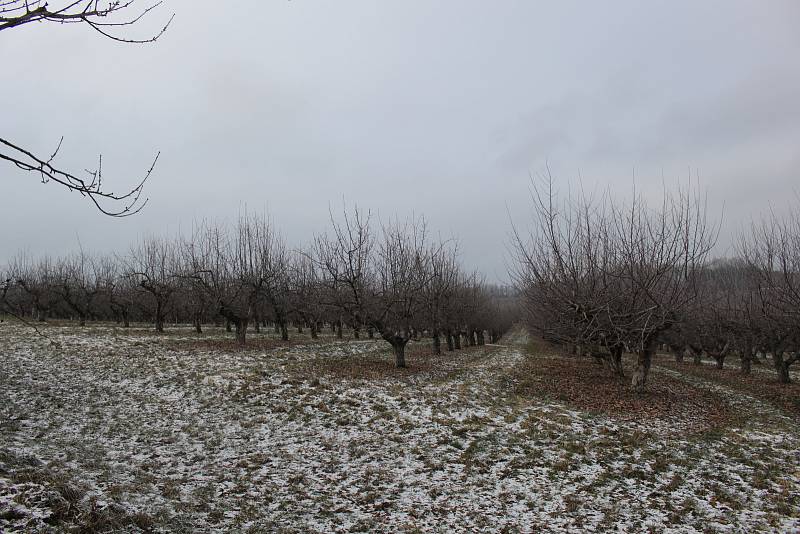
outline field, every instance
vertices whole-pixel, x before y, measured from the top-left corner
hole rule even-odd
[[[656,361],[648,395],[636,398],[591,361],[570,359],[534,345],[518,329],[496,344],[433,357],[424,343],[409,346],[409,369],[393,369],[389,345],[373,340],[337,340],[328,334],[316,341],[295,333],[290,343],[280,343],[269,333],[253,334],[247,350],[237,350],[223,331],[211,329],[198,336],[187,327],[175,327],[158,337],[145,328],[43,326],[40,333],[8,321],[0,323],[0,531],[10,532],[372,532],[533,532],[767,532],[800,530],[800,412],[791,405],[798,391],[793,384],[781,401],[737,381],[735,372],[672,364],[664,357]],[[770,384],[774,376],[756,367],[753,380]]]

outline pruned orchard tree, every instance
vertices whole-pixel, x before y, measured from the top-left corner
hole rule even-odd
[[[673,194],[666,192],[660,207],[652,208],[638,195],[627,203],[614,202],[606,195],[597,203],[583,196],[560,203],[554,193],[550,179],[543,186],[534,184],[532,188],[534,225],[525,237],[515,228],[514,250],[517,264],[514,276],[524,294],[531,328],[544,337],[581,346],[605,348],[604,358],[618,374],[622,374],[621,357],[625,348],[638,355],[630,386],[639,393],[645,389],[653,356],[660,337],[676,323],[679,312],[696,298],[698,274],[715,240],[714,234],[707,224],[702,199],[683,191]]]
[[[125,259],[124,274],[132,280],[136,288],[147,297],[151,309],[155,330],[160,333],[164,332],[164,327],[167,314],[173,304],[173,298],[177,289],[176,276],[179,271],[178,255],[176,243],[170,239],[151,236],[143,239],[137,244],[133,246]]]
[[[85,326],[94,299],[97,294],[97,287],[94,282],[90,265],[91,261],[88,255],[82,251],[59,259],[56,263],[54,271],[54,290],[61,300],[67,307],[71,315],[77,317],[80,326]]]
[[[453,312],[452,306],[459,279],[460,268],[458,261],[458,245],[456,241],[451,240],[446,242],[434,244],[429,252],[430,270],[428,282],[425,286],[426,323],[429,327],[432,340],[433,353],[437,355],[441,354],[441,338],[443,331],[447,338],[446,323]],[[449,352],[453,350],[452,333],[447,339]]]
[[[800,216],[796,208],[786,217],[781,218],[773,213],[759,223],[752,224],[750,232],[741,239],[740,253],[753,275],[758,297],[758,316],[761,332],[759,339],[760,350],[770,354],[780,382],[790,383],[789,367],[800,358]]]
[[[48,256],[44,256],[37,261],[32,260],[27,254],[20,254],[13,258],[7,272],[8,290],[10,291],[12,285],[28,296],[30,313],[33,319],[41,322],[45,321],[53,306],[56,298],[54,291],[54,266],[52,261]],[[24,314],[26,306],[22,305],[23,299],[17,298],[18,311]]]
[[[247,328],[251,315],[251,311],[256,295],[248,278],[248,274],[237,261],[236,246],[229,229],[221,225],[204,223],[189,242],[184,243],[182,247],[183,255],[181,277],[190,281],[193,285],[194,290],[204,295],[204,299],[211,302],[215,312],[234,325],[237,342],[241,345],[245,345]]]
[[[315,264],[310,253],[300,250],[291,254],[289,284],[290,306],[295,312],[299,319],[309,326],[311,338],[317,340],[321,323],[325,313],[324,296],[325,287],[320,277],[319,267]]]
[[[430,262],[433,251],[427,248],[427,232],[423,218],[404,222],[396,221],[382,227],[381,238],[372,262],[372,268],[375,285],[373,291],[366,300],[367,307],[366,314],[367,324],[371,326],[394,348],[396,367],[405,367],[405,347],[416,332],[422,330],[419,322],[424,311],[425,301],[425,289],[431,278]]]
[[[323,277],[332,297],[329,305],[337,307],[356,325],[365,325],[373,329],[394,349],[396,367],[406,367],[405,347],[419,329],[425,307],[425,290],[430,280],[431,250],[428,246],[424,220],[396,221],[381,226],[379,235],[374,235],[370,214],[355,209],[352,214],[345,213],[341,223],[332,219],[333,236],[324,235],[316,237],[314,249],[314,261],[324,273]]]

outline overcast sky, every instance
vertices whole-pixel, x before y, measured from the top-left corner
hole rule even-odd
[[[329,206],[339,210],[343,201],[376,211],[382,217],[424,214],[435,232],[460,237],[465,265],[481,269],[490,279],[504,279],[510,214],[521,222],[526,219],[529,173],[541,173],[548,162],[559,187],[607,188],[616,194],[629,194],[633,183],[648,196],[697,175],[715,216],[725,211],[724,237],[772,205],[784,206],[800,187],[800,2],[536,2],[239,0],[235,2],[169,0],[151,17],[162,24],[174,10],[176,16],[168,32],[154,45],[128,45],[112,42],[82,26],[31,25],[0,32],[0,134],[45,155],[65,136],[59,162],[72,170],[90,167],[102,153],[106,180],[114,191],[136,183],[157,151],[163,153],[146,191],[150,203],[140,215],[121,220],[102,216],[78,196],[0,163],[0,264],[23,248],[34,254],[61,254],[81,245],[97,251],[123,250],[142,233],[174,233],[203,218],[235,219],[241,210],[268,211],[292,244],[326,228]],[[130,30],[133,37],[148,32],[144,26]]]

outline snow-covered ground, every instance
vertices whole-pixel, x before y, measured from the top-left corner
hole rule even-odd
[[[392,358],[384,342],[367,340],[295,343],[266,351],[213,351],[178,344],[194,338],[190,331],[159,337],[140,331],[109,328],[45,327],[43,338],[26,327],[2,323],[0,331],[0,532],[60,532],[75,527],[99,530],[177,532],[466,532],[535,531],[572,532],[743,532],[800,530],[800,439],[798,421],[723,388],[731,403],[748,415],[738,426],[688,435],[668,425],[650,425],[587,414],[531,396],[520,396],[512,386],[515,366],[524,358],[520,334],[504,339],[501,344],[443,356],[419,372],[412,371],[420,356],[410,352],[411,371],[368,380],[330,371],[343,359],[370,364]]]

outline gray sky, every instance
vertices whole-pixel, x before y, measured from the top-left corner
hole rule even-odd
[[[715,215],[726,212],[722,243],[741,225],[772,205],[784,206],[800,187],[800,2],[485,2],[211,1],[169,0],[155,19],[161,23],[174,11],[174,24],[156,45],[116,44],[81,26],[32,25],[1,32],[0,135],[48,155],[64,134],[60,163],[75,170],[91,166],[102,152],[106,179],[115,191],[134,183],[159,149],[163,153],[146,192],[151,201],[142,214],[123,220],[104,218],[85,201],[56,185],[40,185],[35,177],[1,164],[0,263],[24,248],[34,254],[67,252],[78,245],[98,251],[123,250],[142,233],[173,233],[202,218],[235,218],[241,210],[267,210],[292,244],[326,228],[329,206],[339,210],[343,199],[386,216],[424,214],[435,232],[460,237],[465,265],[479,268],[490,278],[504,278],[509,210],[520,223],[526,219],[529,174],[542,172],[547,161],[560,187],[606,188],[627,195],[633,183],[648,196],[697,174]]]

